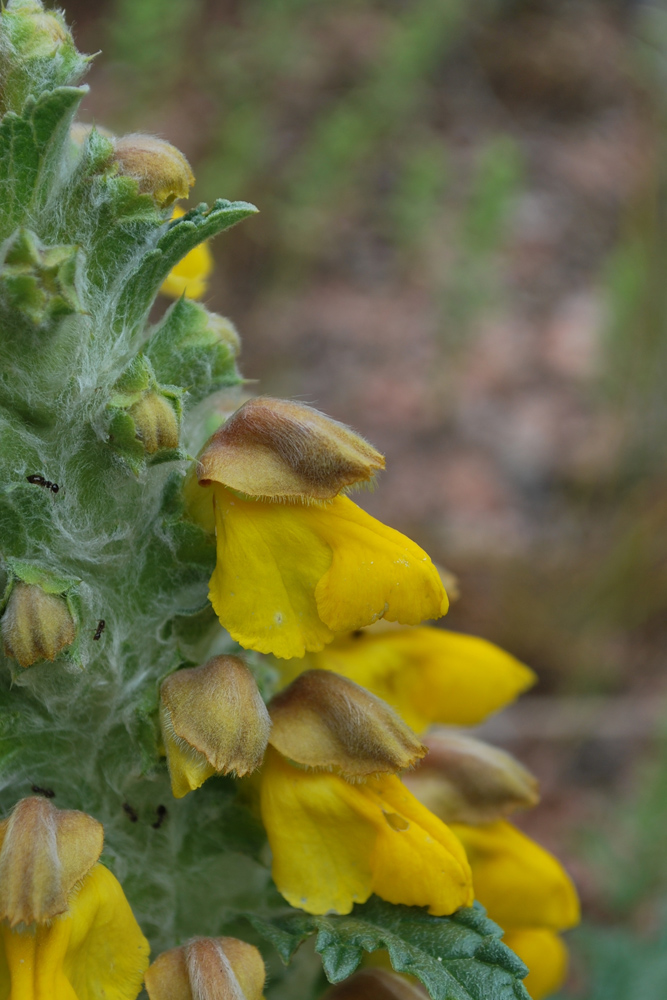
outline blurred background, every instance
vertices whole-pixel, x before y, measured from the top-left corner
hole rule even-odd
[[[543,803],[518,823],[564,859],[581,891],[587,920],[570,938],[575,958],[565,998],[663,1000],[667,992],[667,677],[665,658],[667,586],[667,4],[608,0],[64,0],[80,49],[104,54],[93,66],[84,117],[118,132],[147,130],[176,144],[191,159],[197,178],[194,202],[236,197],[257,203],[262,214],[215,242],[216,272],[206,304],[233,319],[243,335],[242,370],[267,393],[297,397],[352,425],[386,453],[389,466],[377,492],[359,499],[368,510],[414,538],[460,578],[462,597],[449,614],[448,627],[487,636],[537,669],[538,688],[482,731],[532,767],[542,782]]]

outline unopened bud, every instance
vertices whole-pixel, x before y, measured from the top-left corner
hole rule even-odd
[[[327,991],[321,1000],[423,1000],[427,996],[426,991],[401,976],[379,969],[367,969],[359,972]]]
[[[2,110],[20,112],[29,94],[37,97],[43,92],[73,83],[81,76],[90,60],[78,53],[63,17],[59,12],[46,11],[38,0],[10,0],[0,14],[0,99]]]
[[[177,199],[188,197],[190,187],[194,184],[195,179],[187,159],[177,148],[165,141],[152,136],[140,134],[131,134],[115,140],[115,156],[120,173],[134,178],[138,181],[140,193],[150,193],[161,207],[167,207]]]
[[[476,825],[495,821],[517,809],[534,806],[539,799],[537,779],[508,753],[471,737],[456,732],[440,729],[423,737],[430,754],[416,771],[404,777],[404,781],[415,796],[444,822],[458,822]]]
[[[301,674],[286,688],[275,696],[269,704],[272,727],[269,741],[281,754],[294,762],[314,768],[331,769],[347,777],[361,777],[381,773],[395,773],[415,764],[427,751],[415,734],[386,703],[347,678],[326,670],[310,670]]]
[[[41,659],[52,660],[75,640],[75,624],[65,599],[61,596],[45,592],[39,585],[16,582],[13,586],[5,612],[0,623],[5,654],[17,660],[22,667],[28,667]]]
[[[0,822],[0,920],[7,920],[11,927],[50,920],[68,909],[68,899],[72,891],[97,862],[103,848],[103,829],[100,823],[83,812],[57,809],[45,798],[31,797],[19,801],[8,819]]]
[[[158,392],[149,391],[130,407],[128,412],[134,423],[136,430],[136,436],[142,441],[144,449],[147,454],[153,454],[160,450],[177,448],[179,443],[179,420],[173,406],[167,398]]]
[[[251,496],[269,498],[295,497],[319,499],[331,499],[344,489],[358,483],[370,481],[385,464],[383,456],[366,441],[347,427],[304,404],[283,400],[263,397],[249,400],[241,406],[213,436],[200,457],[198,475],[201,486],[216,482]]]
[[[33,233],[26,229],[19,228],[8,243],[0,273],[0,291],[12,307],[22,313],[34,324],[39,325],[72,313],[83,312],[79,294],[80,274],[80,254],[77,246],[58,246],[46,248]]]
[[[256,769],[261,763],[267,743],[271,722],[252,674],[241,660],[232,656],[216,656],[202,666],[176,671],[163,682],[160,694],[160,720],[174,797],[179,798],[199,787],[212,775],[234,772],[240,777]]]
[[[266,976],[264,964],[260,952],[254,946],[235,938],[224,937],[220,938],[198,938],[181,947],[164,952],[151,965],[145,975],[145,985],[150,1000],[261,1000]]]

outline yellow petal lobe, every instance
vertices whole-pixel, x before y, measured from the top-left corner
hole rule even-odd
[[[285,658],[303,656],[306,650],[319,649],[333,638],[333,633],[319,618],[314,595],[315,587],[331,563],[331,550],[319,538],[308,519],[301,516],[314,508],[293,504],[286,505],[243,500],[222,487],[214,485],[218,563],[211,578],[209,598],[222,624],[242,646]]]
[[[71,932],[71,922],[69,917],[57,918],[50,927],[41,924],[32,932],[11,931],[4,923],[0,928],[7,965],[7,983],[0,979],[0,984],[8,989],[3,995],[15,1000],[82,1000],[75,992],[64,971],[63,964]]]
[[[134,1000],[140,991],[144,973],[149,963],[149,945],[141,931],[120,884],[112,873],[99,863],[85,881],[70,905],[71,935],[64,965],[64,971],[74,988],[78,1000],[98,1000],[101,996],[107,1000]]]
[[[371,630],[356,636],[338,636],[334,643],[315,657],[314,665],[347,676],[390,704],[415,731],[422,732],[433,723],[456,725],[476,725],[490,714],[505,706],[535,682],[535,675],[529,668],[495,645],[481,638],[431,627],[396,629],[375,633]],[[286,679],[290,679],[300,666],[296,663],[288,668]]]
[[[183,740],[175,737],[165,740],[165,748],[167,757],[172,793],[175,798],[182,798],[190,792],[199,788],[209,778],[215,775],[216,771],[203,754]],[[163,730],[170,727],[169,714],[161,707],[160,719]]]
[[[539,928],[529,928],[509,931],[504,935],[504,941],[522,960],[531,971],[523,982],[533,1000],[542,1000],[554,993],[563,985],[567,974],[568,964],[568,950],[561,937],[551,930]]]
[[[262,778],[261,795],[262,816],[273,855],[273,878],[279,890],[291,905],[313,913],[349,913],[355,903],[365,902],[373,892],[390,902],[429,907],[429,912],[440,916],[472,903],[470,872],[463,850],[447,826],[421,806],[394,775],[384,775],[353,786],[335,774],[303,771],[289,764],[276,751],[269,749]]]
[[[507,821],[499,821],[477,827],[452,823],[451,828],[463,843],[472,869],[476,897],[487,910],[489,917],[506,929],[532,927],[543,927],[558,931],[577,925],[580,916],[578,897],[572,881],[558,860],[546,850]]]
[[[241,645],[282,658],[301,657],[305,652],[319,650],[332,640],[335,632],[357,629],[383,618],[411,625],[443,614],[447,609],[447,596],[429,556],[412,541],[368,515],[342,495],[321,506],[299,502],[284,504],[244,499],[214,484],[218,562],[210,583],[210,599],[222,624]]]

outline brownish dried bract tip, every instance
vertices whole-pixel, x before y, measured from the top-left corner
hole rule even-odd
[[[426,991],[398,975],[378,969],[361,970],[345,981],[333,987],[326,992],[322,1000],[423,1000],[427,995]]]
[[[333,498],[342,490],[356,484],[370,481],[385,464],[383,456],[366,441],[347,427],[306,405],[284,400],[262,397],[245,402],[213,436],[200,457],[198,475],[201,486],[216,482],[251,496],[276,499],[291,497],[324,500]]]
[[[163,736],[174,796],[180,797],[197,788],[212,774],[235,772],[239,777],[255,770],[261,763],[267,743],[270,726],[269,716],[252,674],[241,660],[232,656],[217,656],[200,667],[182,669],[169,676],[162,685],[160,716]]]
[[[75,640],[75,625],[65,599],[61,596],[47,593],[38,585],[18,582],[13,587],[1,624],[2,635],[5,654],[17,660],[22,667],[28,667],[41,659],[53,661],[60,652]]]
[[[68,898],[74,887],[98,861],[103,845],[103,829],[100,823],[83,812],[57,809],[47,798],[31,797],[19,801],[8,819],[0,822],[0,920],[7,920],[12,928],[18,924],[41,923],[67,911]]]
[[[145,984],[150,1000],[261,1000],[265,979],[265,968],[260,952],[253,946],[238,939],[224,938],[198,938],[181,947],[162,953],[149,968],[145,976]]]
[[[326,670],[311,670],[301,674],[286,688],[272,699],[269,705],[272,727],[269,742],[282,754],[294,762],[314,768],[331,769],[348,777],[362,777],[379,773],[395,773],[415,764],[427,751],[415,734],[386,703],[347,678]]]
[[[115,140],[115,157],[120,173],[133,177],[138,181],[140,192],[151,194],[161,207],[167,207],[178,199],[187,198],[195,179],[187,159],[177,148],[165,141],[148,135],[138,134],[131,134]]]
[[[423,737],[429,752],[428,758],[412,773],[404,777],[405,782],[416,797],[445,822],[458,822],[470,824],[488,823],[504,817],[516,809],[534,806],[539,799],[537,779],[513,757],[504,751],[461,733],[440,729]]]

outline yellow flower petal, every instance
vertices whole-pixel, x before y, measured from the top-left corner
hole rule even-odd
[[[168,297],[179,298],[184,294],[187,298],[200,299],[205,295],[208,285],[208,279],[213,269],[213,257],[207,242],[203,242],[192,250],[172,269],[159,290]],[[171,218],[180,218],[186,213],[180,208],[175,208]]]
[[[531,971],[524,981],[525,985],[533,1000],[542,1000],[554,993],[563,985],[567,974],[568,964],[568,950],[561,937],[551,930],[545,929],[528,928],[509,931],[504,937],[504,941],[522,960]]]
[[[476,725],[490,714],[505,706],[535,682],[535,676],[532,671],[506,652],[484,639],[436,628],[423,627],[363,633],[359,636],[341,636],[329,647],[313,657],[316,668],[332,670],[357,682],[393,706],[413,729],[422,733],[430,724]],[[299,665],[295,664],[288,668],[286,679],[291,680]]]
[[[107,1000],[134,1000],[140,991],[144,973],[149,963],[149,946],[138,925],[120,884],[112,873],[99,863],[85,881],[70,907],[72,931],[63,969],[74,987],[78,1000],[98,1000],[101,996]]]
[[[443,614],[447,608],[447,598],[435,568],[426,553],[406,537],[372,518],[345,497],[338,496],[327,505],[283,504],[244,499],[215,484],[218,562],[210,583],[210,599],[222,624],[241,645],[283,658],[302,657],[306,651],[320,650],[337,632],[357,629],[380,618],[412,624]]]
[[[303,655],[306,649],[318,649],[333,638],[333,632],[319,619],[314,594],[318,582],[331,565],[331,551],[313,530],[309,519],[298,516],[312,509],[301,505],[286,505],[242,500],[216,484],[215,489],[218,561],[210,583],[209,598],[222,624],[242,646],[286,658]]]
[[[71,899],[69,912],[47,924],[38,924],[35,930],[13,931],[6,925],[0,925],[4,955],[0,967],[0,996],[11,996],[12,1000],[100,1000],[136,1000],[148,962],[149,947],[140,930],[119,884],[110,871],[98,863],[84,880],[79,890]]]
[[[78,997],[64,971],[63,966],[71,932],[71,922],[68,916],[55,919],[51,925],[38,925],[34,933],[12,931],[4,924],[0,926],[7,966],[7,979],[0,979],[3,995],[14,1000],[83,1000]]]
[[[349,913],[355,903],[366,901],[373,892],[390,902],[429,907],[431,914],[444,915],[472,902],[469,868],[463,851],[448,827],[421,806],[394,775],[386,775],[353,785],[334,774],[299,770],[287,762],[273,749],[268,750],[261,786],[262,815],[273,854],[273,876],[278,888],[290,904],[312,913]]]
[[[451,824],[451,828],[464,844],[472,870],[476,897],[488,911],[488,915],[505,929],[535,927],[563,930],[577,924],[580,917],[577,893],[569,876],[555,857],[508,822],[499,821],[481,826]]]
[[[325,508],[312,507],[321,537],[328,542],[333,552],[332,567],[317,585],[316,596],[320,617],[335,633],[359,629],[381,618],[391,622],[415,625],[427,619],[442,617],[448,610],[448,599],[438,573],[428,555],[407,537],[373,518],[347,498],[339,495]]]
[[[200,787],[211,777],[216,774],[215,768],[211,765],[204,755],[177,738],[164,742],[168,761],[172,792],[175,798],[181,798]]]

